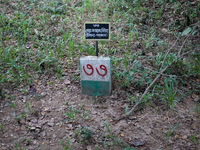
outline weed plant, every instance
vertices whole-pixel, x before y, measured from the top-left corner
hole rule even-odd
[[[196,144],[199,144],[199,139],[198,141],[194,133],[192,131],[192,136],[188,137]]]
[[[3,127],[3,121],[0,125],[0,128],[2,132],[4,132]]]
[[[180,123],[178,124],[171,130],[172,125],[170,125],[167,135],[167,141],[168,141],[173,131],[180,125],[182,124]]]
[[[178,59],[177,52],[181,46],[180,45],[191,32],[191,34],[183,48],[184,51],[199,49],[199,44],[196,38],[199,34],[199,28],[192,30],[194,25],[200,22],[199,16],[200,14],[200,2],[194,5],[189,1],[184,2],[172,0],[167,1],[159,0],[154,0],[152,6],[150,1],[144,0],[110,0],[106,2],[83,0],[79,3],[75,4],[69,0],[62,1],[58,0],[49,1],[49,0],[40,1],[36,0],[32,1],[30,0],[13,3],[5,0],[1,2],[0,26],[0,96],[4,93],[4,88],[10,90],[7,85],[11,85],[20,89],[26,94],[28,92],[18,85],[25,84],[31,85],[41,75],[53,75],[58,81],[62,79],[62,71],[64,68],[76,70],[80,68],[78,59],[82,56],[95,54],[94,42],[87,42],[82,40],[82,28],[85,21],[96,21],[103,22],[107,21],[112,23],[111,36],[112,41],[106,42],[100,42],[102,48],[99,53],[104,56],[108,56],[112,58],[112,71],[113,79],[120,88],[124,90],[137,86],[137,88],[142,89],[149,85],[152,81],[159,73],[168,48],[172,46],[173,42],[180,35],[179,43],[171,50],[162,67],[169,65],[176,59],[176,63],[166,70],[164,77],[170,79],[170,74],[186,82],[185,77],[198,77],[200,72],[199,70],[200,54],[198,50],[190,53],[182,59]],[[144,97],[144,102],[150,103],[156,94],[161,93],[162,97],[160,97],[168,108],[173,108],[179,102],[177,84],[170,82],[166,79],[165,83],[161,87],[162,91],[158,89]],[[79,111],[71,106],[66,114],[70,119],[75,120]],[[28,111],[16,116],[14,111],[15,119],[25,118],[32,108],[27,103]],[[109,133],[108,138],[117,140],[111,131],[111,127],[104,123]],[[5,106],[12,106],[16,111],[16,99],[11,102],[7,102]],[[136,104],[136,97],[130,96],[131,104]],[[74,81],[80,77],[72,73]],[[70,148],[63,145],[64,150]],[[194,86],[198,90],[199,86],[198,84]],[[127,114],[128,106],[125,110],[125,115]],[[196,106],[196,112],[199,113],[199,111]],[[85,118],[88,112],[84,112]],[[8,99],[9,95],[4,95]],[[39,95],[36,95],[38,99],[40,99]],[[52,80],[50,83],[53,86]],[[59,143],[64,144],[64,142]]]
[[[123,147],[124,149],[125,150],[130,150],[128,149],[132,150],[136,150],[135,149],[134,147],[130,147],[129,144],[128,144],[125,142],[121,140],[117,137],[112,132],[111,126],[107,124],[109,123],[105,122],[107,121],[103,121],[103,123],[105,126],[107,130],[108,134],[107,137],[106,135],[103,143],[103,147],[105,150],[105,144],[108,139],[109,141],[109,139],[114,141],[114,143],[111,142],[109,143],[111,147],[114,145],[119,145]],[[103,135],[98,139],[100,139],[105,135]]]
[[[70,147],[69,146],[71,145],[70,140],[68,137],[67,144],[65,146],[65,137],[63,137],[62,141],[58,140],[59,143],[63,146],[63,150],[72,150],[68,148]]]
[[[69,106],[70,112],[66,112],[66,115],[72,119],[73,120],[75,120],[77,117],[77,115],[80,109],[76,109],[72,106],[73,107]]]

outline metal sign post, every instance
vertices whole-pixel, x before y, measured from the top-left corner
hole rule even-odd
[[[98,58],[98,41],[96,41],[96,55]]]

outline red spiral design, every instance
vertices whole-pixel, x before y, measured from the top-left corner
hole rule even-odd
[[[107,73],[107,69],[104,65],[100,65],[100,69],[104,70],[106,72],[104,74],[100,74],[97,68],[96,69],[97,73],[101,76],[104,77]]]
[[[93,74],[94,72],[94,71],[93,67],[89,64],[85,65],[87,66],[87,69],[92,69],[92,72],[91,73],[87,73],[84,66],[83,65],[83,69],[86,75],[87,74],[89,76]]]

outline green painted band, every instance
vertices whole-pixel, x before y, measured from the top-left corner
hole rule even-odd
[[[101,96],[110,95],[111,93],[111,82],[101,81],[95,81],[81,80],[81,88],[82,94],[94,95],[97,96],[95,95]]]

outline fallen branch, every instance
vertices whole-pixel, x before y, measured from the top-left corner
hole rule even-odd
[[[166,70],[168,68],[175,62],[176,62],[176,60],[173,60],[171,64],[166,66],[163,70],[162,68],[164,64],[165,59],[169,53],[172,48],[173,47],[174,47],[175,44],[174,43],[172,47],[171,47],[165,55],[165,57],[161,66],[161,67],[160,71],[161,70],[157,76],[152,82],[146,89],[144,93],[143,93],[141,97],[131,109],[131,110],[126,113],[126,116],[125,115],[125,114],[117,118],[113,118],[114,121],[118,121],[126,117],[130,115],[142,101],[144,97],[148,92],[149,90],[157,80]],[[187,36],[182,45],[179,51],[178,50],[177,61],[180,58],[181,58],[186,54],[188,54],[188,52],[184,53],[180,55],[180,54],[182,51],[183,47],[185,44],[188,38],[192,33],[197,26],[195,27],[194,27],[191,33]],[[178,39],[174,42],[176,43]],[[188,51],[191,52],[193,51]]]

